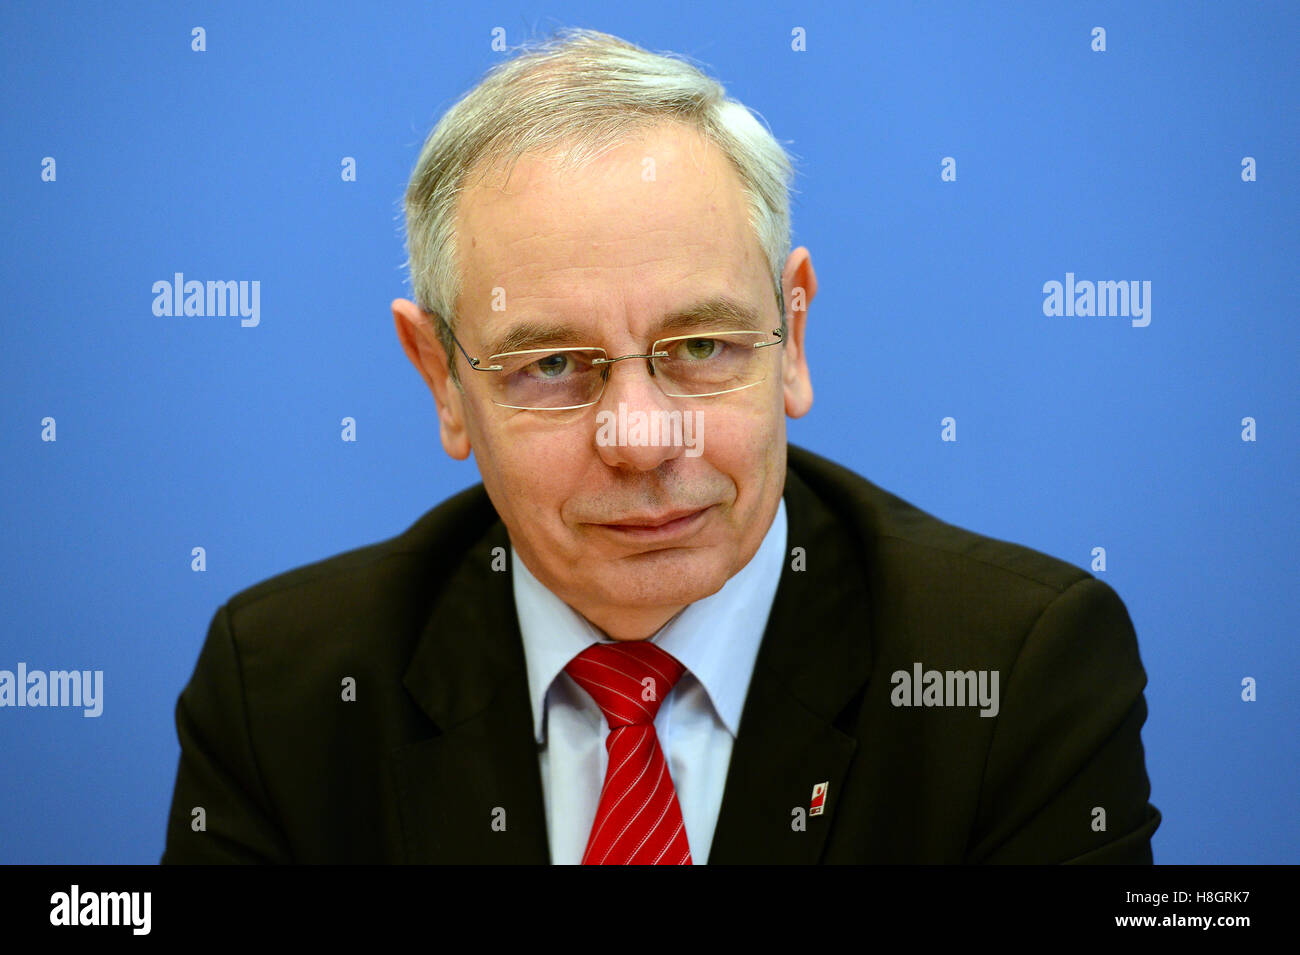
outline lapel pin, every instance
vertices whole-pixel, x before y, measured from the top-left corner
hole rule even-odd
[[[824,810],[825,800],[828,787],[828,782],[820,782],[813,787],[809,816],[817,816],[823,814]]]

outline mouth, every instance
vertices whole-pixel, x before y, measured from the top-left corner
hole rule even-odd
[[[657,541],[687,535],[697,530],[715,506],[711,505],[703,508],[671,511],[655,515],[640,515],[626,517],[616,523],[599,523],[592,526],[612,533],[624,539],[639,541]]]

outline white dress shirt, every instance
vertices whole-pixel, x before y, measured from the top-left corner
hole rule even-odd
[[[783,567],[787,536],[784,499],[755,556],[716,593],[689,605],[650,639],[687,668],[659,709],[654,725],[675,787],[694,864],[705,864],[711,847],[732,750],[755,661]],[[596,702],[562,670],[572,658],[594,642],[614,642],[547,589],[529,571],[512,547],[513,591],[523,641],[539,759],[552,864],[580,864],[596,814],[608,758],[605,741],[610,729]]]

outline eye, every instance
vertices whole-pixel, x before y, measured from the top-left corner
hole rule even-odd
[[[716,339],[704,338],[682,340],[680,344],[685,357],[694,360],[703,360],[713,357],[722,347],[723,343]]]
[[[533,363],[539,377],[548,378],[554,378],[559,377],[569,370],[573,363],[569,355],[562,353],[557,353],[545,357]]]

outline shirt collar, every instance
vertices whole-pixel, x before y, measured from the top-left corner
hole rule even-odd
[[[703,686],[718,715],[734,737],[738,731],[741,713],[758,651],[782,571],[787,539],[786,508],[782,497],[775,517],[754,557],[716,593],[690,604],[650,639],[681,662]],[[571,659],[592,643],[612,641],[537,580],[511,546],[513,592],[524,649],[536,739],[539,744],[545,743],[545,702],[551,685]]]

